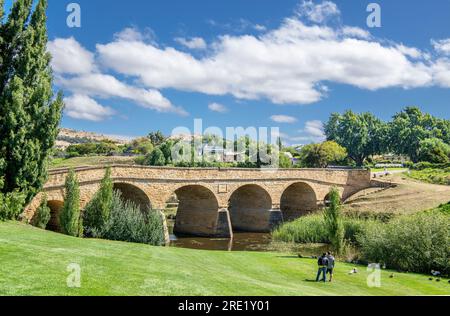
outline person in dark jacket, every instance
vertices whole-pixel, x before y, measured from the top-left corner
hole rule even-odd
[[[326,278],[328,263],[328,259],[326,253],[324,253],[318,260],[318,271],[316,279],[316,282],[319,282],[320,277],[323,272],[323,277],[321,281],[326,282]]]

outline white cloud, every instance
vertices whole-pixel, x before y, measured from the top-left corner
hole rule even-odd
[[[207,48],[207,45],[203,38],[197,37],[192,38],[188,39],[180,37],[178,37],[174,39],[176,42],[190,49],[193,49],[202,50]]]
[[[66,39],[58,38],[53,41],[48,42],[47,49],[51,53],[52,57],[51,65],[53,70],[55,73],[78,74],[84,74],[92,72],[95,70],[94,58],[94,54],[90,52],[83,47],[72,37]]]
[[[267,28],[263,25],[259,24],[257,24],[253,26],[255,30],[260,31],[266,31]]]
[[[351,85],[359,88],[373,90],[393,87],[410,88],[427,86],[432,83],[432,71],[425,61],[409,59],[411,55],[419,58],[419,51],[401,46],[386,44],[373,40],[360,39],[366,35],[361,33],[355,38],[356,29],[352,30],[352,36],[345,35],[350,30],[335,29],[325,26],[314,25],[308,26],[296,18],[287,18],[278,29],[266,32],[260,36],[246,35],[239,36],[223,35],[213,43],[206,57],[197,58],[190,54],[170,47],[160,48],[140,42],[117,40],[107,44],[97,45],[97,50],[103,65],[126,76],[137,77],[145,86],[157,89],[171,88],[186,91],[198,92],[210,95],[223,95],[230,94],[239,99],[256,100],[265,98],[277,104],[307,104],[319,101],[326,96],[326,87],[323,82],[332,82]]]
[[[225,113],[229,110],[223,105],[218,103],[210,103],[208,106],[209,110],[214,111],[212,112]]]
[[[298,121],[297,120],[295,117],[284,115],[273,115],[272,117],[271,115],[271,120],[277,123],[283,123],[292,124]]]
[[[300,17],[305,17],[312,22],[318,23],[322,23],[332,17],[339,16],[340,12],[336,4],[330,1],[324,1],[320,4],[316,4],[312,1],[308,0],[303,2],[298,6],[297,13]]]
[[[324,131],[324,127],[322,122],[318,120],[313,120],[311,121],[307,121],[304,128],[298,131],[299,135],[291,136],[285,135],[282,137],[284,140],[292,145],[303,145],[313,143],[320,143],[326,141],[326,136]]]
[[[449,39],[445,39],[436,41],[437,40],[431,40],[431,42],[435,50],[440,53],[446,55],[450,55],[450,37]]]
[[[418,49],[417,48],[404,46],[403,44],[399,44],[395,46],[397,50],[402,53],[406,56],[410,57],[414,59],[418,59],[424,57],[424,54]]]
[[[435,82],[435,84],[445,88],[450,88],[450,59],[446,58],[442,58],[438,60],[433,64],[434,84]]]
[[[322,122],[317,120],[312,120],[314,121],[307,121],[305,125],[304,132],[308,135],[312,137],[316,137],[322,139],[326,138],[325,137],[324,126]]]
[[[337,83],[373,91],[393,87],[407,89],[435,85],[450,87],[450,62],[445,58],[433,59],[432,55],[424,53],[419,49],[394,42],[375,38],[368,32],[362,29],[338,23],[333,28],[321,23],[340,14],[336,5],[328,0],[316,5],[306,0],[300,6],[297,16],[286,18],[277,28],[260,32],[256,35],[234,35],[230,34],[221,36],[205,47],[203,57],[197,57],[191,53],[174,48],[146,42],[136,29],[127,29],[108,43],[96,45],[97,62],[107,71],[127,78],[136,86],[119,85],[105,74],[98,82],[85,82],[87,78],[96,79],[91,72],[83,71],[80,76],[73,78],[64,77],[67,89],[79,92],[86,90],[93,95],[115,96],[132,100],[143,106],[165,112],[185,113],[160,94],[160,89],[171,89],[217,96],[232,95],[238,100],[256,100],[267,99],[276,104],[308,104],[320,101],[330,93],[326,83]],[[446,42],[438,41],[435,46],[438,51],[446,51]],[[302,17],[307,17],[311,23],[302,22]]]
[[[85,95],[77,94],[71,96],[64,99],[65,107],[65,111],[68,116],[76,119],[80,119],[92,121],[101,121],[106,119],[114,115],[115,111],[109,107],[102,106],[93,99]]]
[[[139,31],[140,30],[135,27],[128,27],[119,32],[114,34],[115,41],[116,40],[132,41],[143,42],[148,42],[152,44],[153,45],[157,45],[156,38],[156,36],[154,32],[151,28],[145,28],[143,32]]]
[[[169,100],[164,97],[160,92],[154,89],[142,89],[127,85],[121,82],[111,75],[99,74],[87,74],[69,78],[57,78],[56,83],[69,90],[77,94],[85,94],[102,98],[112,98],[116,97],[130,100],[135,102],[139,105],[143,107],[156,110],[160,112],[173,112],[184,115],[186,112],[179,108],[174,107]]]
[[[347,36],[350,37],[354,37],[364,39],[369,39],[371,35],[370,34],[369,32],[365,30],[358,27],[356,27],[344,26],[342,29],[342,34]]]
[[[95,102],[91,97],[99,97],[104,99],[115,98],[120,98],[129,100],[135,102],[140,106],[162,112],[170,112],[182,115],[188,115],[184,109],[175,106],[156,89],[136,87],[120,81],[115,77],[111,75],[98,72],[98,68],[95,62],[94,54],[82,47],[73,37],[66,39],[62,39],[58,38],[48,43],[48,49],[52,56],[52,67],[55,73],[55,83],[76,95],[85,97],[83,104],[87,106],[90,104],[94,106],[94,112],[99,110],[99,105],[92,102],[87,102],[86,98],[90,97]],[[128,28],[121,32],[115,35],[116,40],[121,40],[134,41],[141,43],[146,37],[133,28]],[[72,111],[67,111],[68,115],[75,118],[93,120],[90,112],[86,111],[78,111],[87,115],[79,115]],[[73,98],[66,99],[73,104]],[[77,101],[82,100],[78,96]]]

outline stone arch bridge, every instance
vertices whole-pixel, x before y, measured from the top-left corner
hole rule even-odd
[[[179,203],[174,231],[179,234],[203,236],[232,237],[233,231],[267,232],[283,221],[288,221],[314,211],[322,206],[331,187],[336,186],[339,190],[343,200],[363,189],[370,187],[370,170],[324,169],[259,169],[185,168],[149,167],[137,166],[116,165],[110,167],[115,189],[120,190],[125,199],[133,201],[144,209],[164,210],[167,202],[175,194]],[[24,215],[27,220],[31,220],[44,192],[47,196],[48,204],[52,211],[51,229],[57,229],[58,215],[64,200],[64,183],[69,169],[50,170],[48,181],[43,190],[26,209]],[[99,189],[101,180],[104,176],[106,167],[84,167],[75,169],[80,186],[81,208],[85,207]]]

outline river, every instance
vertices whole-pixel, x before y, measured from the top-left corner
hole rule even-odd
[[[232,239],[226,238],[213,238],[203,237],[181,236],[177,236],[173,234],[174,221],[168,220],[169,231],[171,240],[171,247],[185,248],[203,250],[232,251],[261,251],[280,252],[300,254],[303,256],[316,256],[328,250],[328,246],[321,244],[294,244],[278,242],[274,242],[272,239],[271,234],[265,233],[254,233],[234,232],[234,235]]]

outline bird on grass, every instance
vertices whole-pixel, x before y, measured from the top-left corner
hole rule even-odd
[[[390,276],[390,278],[394,278],[394,274],[392,273]]]

